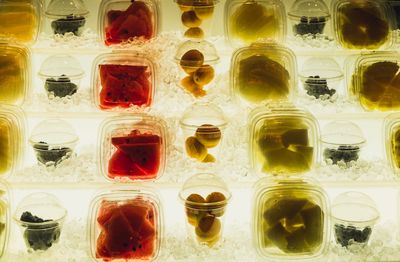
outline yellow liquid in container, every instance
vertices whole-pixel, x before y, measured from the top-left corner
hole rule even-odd
[[[8,121],[4,119],[0,118],[0,175],[2,175],[6,173],[11,169],[13,156],[12,149],[10,145],[10,129]]]
[[[400,128],[396,128],[398,129],[394,130],[391,140],[392,156],[396,168],[400,169]]]
[[[24,70],[26,70],[24,61],[26,58],[20,53],[11,52],[7,50],[3,52],[0,48],[0,101],[9,104],[18,104],[22,102],[24,98],[25,88],[25,75]]]

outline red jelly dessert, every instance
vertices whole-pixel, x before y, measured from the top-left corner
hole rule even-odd
[[[111,201],[103,200],[98,212],[97,220],[100,230],[96,246],[96,257],[108,261],[116,259],[120,259],[151,260],[155,254],[157,233],[155,228],[157,227],[154,216],[155,212],[153,204],[143,199],[138,198],[133,200],[123,201]]]
[[[132,2],[127,10],[123,11],[117,10],[111,10],[107,12],[107,25],[105,29],[105,44],[107,45],[118,44],[129,40],[135,38],[140,38],[149,39],[154,36],[154,30],[152,14],[151,10],[149,8],[144,2],[132,0]]]
[[[151,103],[152,92],[151,88],[150,73],[147,66],[116,65],[111,64],[99,65],[100,73],[100,80],[102,88],[100,92],[100,101],[99,106],[103,109],[108,109],[118,107],[127,108],[133,105],[138,106],[149,106]]]
[[[120,137],[113,137],[111,140],[112,144],[118,149],[113,154],[109,161],[108,170],[108,175],[110,178],[121,177],[128,177],[131,179],[152,179],[157,176],[160,166],[161,144],[161,140],[160,136],[151,134],[141,134],[138,130],[134,130],[128,136]]]

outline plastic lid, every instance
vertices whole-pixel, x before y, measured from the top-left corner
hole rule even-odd
[[[326,125],[322,131],[321,140],[324,143],[335,145],[355,145],[360,146],[364,145],[366,141],[363,134],[361,129],[357,125],[352,122],[348,121],[333,121]]]
[[[197,50],[203,54],[204,58],[204,63],[210,64],[214,64],[219,62],[219,57],[217,53],[217,51],[214,45],[207,41],[203,40],[199,41],[189,40],[183,43],[178,47],[177,52],[174,59],[178,64],[181,60],[182,56],[186,53],[191,50]]]
[[[74,129],[70,124],[65,121],[58,119],[48,119],[40,123],[34,128],[29,141],[32,145],[40,142],[44,142],[48,144],[53,146],[60,145],[64,146],[67,145],[72,145],[76,144],[79,139]]]
[[[185,128],[191,128],[195,129],[204,124],[208,124],[213,125],[223,130],[227,124],[227,120],[224,115],[223,111],[217,106],[213,104],[205,102],[196,102],[190,107],[186,109],[180,121],[180,125]]]
[[[326,4],[321,0],[296,0],[292,5],[289,12],[288,11],[288,16],[292,18],[298,18],[305,17],[309,18],[314,17],[320,17],[329,18],[330,16],[329,10]]]
[[[220,1],[218,0],[174,0],[177,4],[187,6],[208,6],[217,4]]]
[[[339,80],[343,78],[343,73],[338,63],[334,59],[327,57],[311,57],[304,62],[302,69],[299,74],[302,79],[306,79],[312,76],[318,76],[323,79],[332,80]]]
[[[45,14],[48,16],[53,17],[78,16],[86,16],[90,13],[89,12],[84,3],[82,0],[51,0],[47,7]]]
[[[77,59],[69,55],[65,55],[56,55],[50,56],[44,60],[42,64],[39,72],[39,76],[43,78],[56,77],[64,76],[70,78],[82,78],[84,75],[84,71],[81,66]]]

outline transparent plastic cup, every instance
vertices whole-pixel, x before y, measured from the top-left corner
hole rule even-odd
[[[20,227],[28,252],[35,252],[33,251],[44,252],[59,242],[64,221],[67,215],[67,210],[63,208],[58,199],[53,195],[41,192],[42,193],[34,193],[27,196],[19,203],[13,217],[14,220]]]
[[[0,179],[0,258],[4,256],[9,242],[9,237],[11,228],[10,219],[10,197],[9,186],[5,180]]]
[[[201,173],[192,176],[185,182],[179,194],[180,200],[184,203],[189,238],[201,245],[205,245],[211,248],[217,246],[223,238],[223,233],[225,212],[231,196],[231,194],[223,180],[216,175],[208,173]]]
[[[385,149],[386,157],[393,171],[396,175],[400,174],[400,113],[392,113],[385,118],[384,123],[384,133]]]

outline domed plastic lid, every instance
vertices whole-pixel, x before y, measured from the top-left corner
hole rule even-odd
[[[298,18],[305,17],[309,18],[318,17],[316,18],[324,17],[326,20],[330,17],[330,13],[328,8],[324,1],[320,0],[296,0],[292,5],[289,12],[288,11],[288,16],[292,18]]]
[[[318,76],[322,79],[333,80],[339,80],[343,78],[343,73],[338,63],[334,59],[327,57],[311,57],[304,62],[302,69],[299,73],[302,80],[310,77],[311,76]]]
[[[61,205],[59,201],[54,195],[46,193],[41,192],[31,194],[22,199],[17,208],[14,214],[14,220],[23,225],[29,225],[31,224],[36,225],[38,223],[21,221],[21,215],[25,212],[30,212],[34,216],[36,216],[44,220],[52,220],[50,221],[42,222],[41,225],[47,224],[54,225],[54,222],[62,222],[65,218],[67,214],[67,210]]]
[[[82,78],[84,75],[84,71],[81,66],[77,59],[69,55],[53,55],[44,60],[42,64],[39,72],[39,76],[43,78],[56,77],[64,76],[72,79],[77,78]]]
[[[341,220],[344,222],[363,223],[369,222],[373,223],[377,221],[379,217],[379,213],[377,209],[374,201],[368,196],[360,192],[353,191],[349,191],[341,194],[336,197],[333,202],[331,214],[334,219]]]
[[[82,0],[51,0],[47,7],[45,14],[50,17],[62,17],[71,16],[75,17],[82,16],[86,16],[90,13],[89,12]]]
[[[36,126],[33,131],[29,140],[29,142],[33,145],[40,142],[44,142],[52,146],[59,146],[72,145],[76,144],[79,139],[73,127],[68,123],[62,120],[58,119],[50,119],[43,121]]]
[[[217,106],[213,104],[204,102],[197,102],[187,109],[185,111],[180,121],[180,125],[184,128],[191,128],[196,129],[200,126],[206,124],[213,125],[221,129],[225,128],[227,124],[227,121],[222,110]]]
[[[219,57],[217,53],[217,51],[214,45],[209,42],[204,40],[198,41],[188,40],[183,43],[179,46],[178,47],[177,52],[174,59],[178,63],[182,62],[181,60],[184,54],[185,55],[188,51],[192,50],[196,50],[200,52],[204,57],[204,63],[207,64],[214,64],[219,62]],[[192,61],[188,61],[186,62],[190,62]]]
[[[326,125],[323,130],[321,137],[321,141],[328,144],[335,145],[353,145],[360,146],[364,145],[366,141],[363,134],[361,129],[357,125],[352,122],[346,121],[333,121]]]

